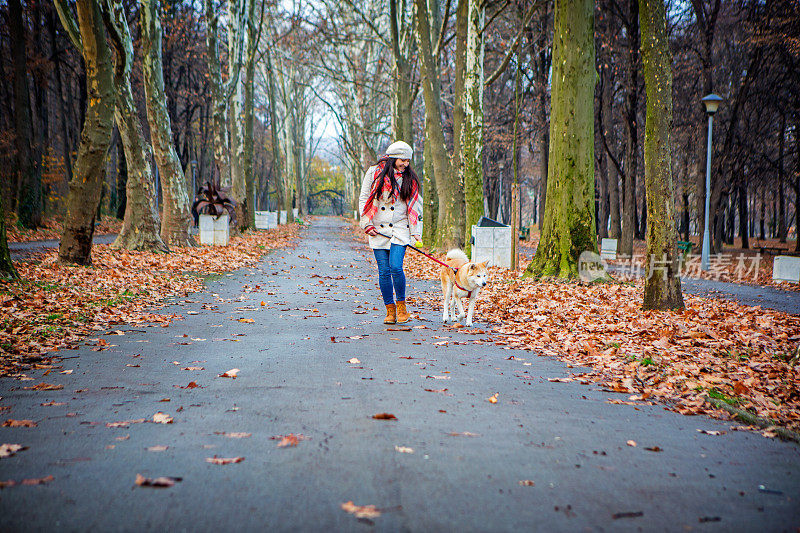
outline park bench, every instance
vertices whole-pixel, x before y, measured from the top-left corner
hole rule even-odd
[[[693,247],[693,243],[689,241],[677,241],[677,247],[684,255],[691,254],[691,252]]]
[[[761,254],[780,255],[785,254],[788,252],[785,248],[773,246],[761,246],[757,248]]]

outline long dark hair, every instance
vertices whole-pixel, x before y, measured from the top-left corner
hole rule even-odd
[[[400,200],[407,202],[411,197],[413,189],[413,184],[416,183],[418,191],[421,191],[421,186],[418,177],[412,167],[410,162],[402,174],[402,185],[398,186],[397,180],[395,178],[395,163],[397,158],[387,157],[380,160],[385,162],[384,167],[376,179],[383,181],[386,176],[389,176],[391,187],[390,197],[398,198],[398,188]],[[378,187],[376,195],[382,194],[382,188]]]

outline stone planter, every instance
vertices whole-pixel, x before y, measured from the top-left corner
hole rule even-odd
[[[218,217],[202,214],[199,216],[200,242],[201,245],[208,245],[227,246],[229,241],[229,218],[228,214],[224,214]]]

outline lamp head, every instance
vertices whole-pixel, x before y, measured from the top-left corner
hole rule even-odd
[[[716,113],[720,104],[724,99],[717,94],[711,93],[700,100],[705,104],[706,111],[710,116]]]

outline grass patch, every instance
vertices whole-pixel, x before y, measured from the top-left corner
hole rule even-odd
[[[710,398],[712,398],[723,401],[729,405],[736,407],[741,403],[741,399],[731,396],[729,396],[724,393],[720,391],[715,387],[711,387],[713,388],[708,389],[707,393]]]

